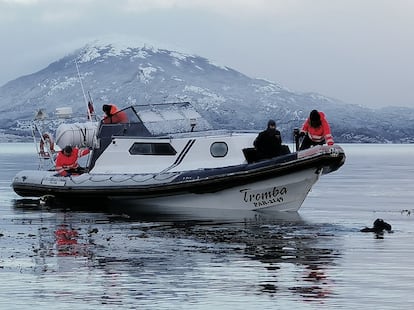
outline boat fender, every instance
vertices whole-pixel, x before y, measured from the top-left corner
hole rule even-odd
[[[40,155],[44,157],[50,157],[49,151],[53,153],[55,153],[54,146],[54,141],[53,136],[49,133],[43,133],[42,138],[41,137],[39,146],[40,148]],[[50,148],[45,150],[45,144],[48,144]]]

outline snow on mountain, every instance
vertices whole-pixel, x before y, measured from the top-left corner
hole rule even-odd
[[[265,127],[268,119],[275,119],[285,141],[291,141],[293,129],[299,127],[312,109],[324,110],[331,125],[333,134],[336,142],[393,142],[402,143],[413,142],[414,130],[412,124],[414,117],[414,110],[406,108],[396,109],[387,108],[376,110],[346,103],[314,93],[298,93],[268,80],[251,78],[228,67],[217,65],[205,58],[199,56],[157,47],[140,42],[124,42],[110,43],[102,41],[97,41],[88,44],[57,61],[40,71],[9,82],[0,88],[0,110],[3,121],[0,125],[0,132],[4,135],[16,134],[22,136],[31,134],[24,128],[25,120],[32,119],[36,110],[43,109],[49,114],[53,114],[56,108],[69,106],[82,117],[86,115],[86,104],[77,70],[77,63],[84,90],[92,97],[95,107],[100,113],[102,104],[114,103],[121,107],[133,104],[189,101],[215,128],[260,130]]]

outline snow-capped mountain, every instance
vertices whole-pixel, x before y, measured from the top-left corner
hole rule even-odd
[[[52,115],[57,107],[70,107],[80,115],[86,115],[86,106],[84,92],[92,97],[96,110],[100,111],[103,104],[114,103],[121,107],[131,104],[188,101],[216,128],[260,130],[265,127],[268,119],[275,119],[285,141],[291,141],[293,129],[299,127],[312,109],[324,111],[331,125],[332,131],[336,142],[395,142],[399,143],[414,142],[414,109],[402,108],[388,108],[376,110],[346,103],[314,93],[301,93],[290,90],[276,83],[260,79],[251,78],[230,68],[217,65],[202,57],[165,49],[161,49],[143,44],[139,46],[93,42],[66,56],[40,71],[9,82],[0,88],[0,110],[3,120],[0,125],[0,132],[4,135],[16,134],[29,136],[30,132],[21,126],[21,120],[32,119],[37,110],[42,109]]]

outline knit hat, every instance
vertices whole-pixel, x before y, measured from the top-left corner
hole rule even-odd
[[[65,146],[63,150],[65,154],[66,153],[71,154],[72,152],[72,146],[68,145],[66,146]]]
[[[111,105],[106,105],[106,104],[102,106],[102,110],[106,113],[109,114],[111,110]]]
[[[316,110],[312,110],[310,114],[310,120],[313,121],[320,121],[320,115],[318,111]]]
[[[271,119],[271,120],[268,121],[267,127],[274,126],[276,127],[276,122],[275,121]]]

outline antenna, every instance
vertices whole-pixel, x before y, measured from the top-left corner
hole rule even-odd
[[[88,115],[88,118],[91,122],[92,120],[91,111],[90,111],[87,98],[85,92],[81,77],[77,61],[75,58],[75,63],[78,75],[78,76],[80,83],[84,98],[86,105],[86,107]]]

